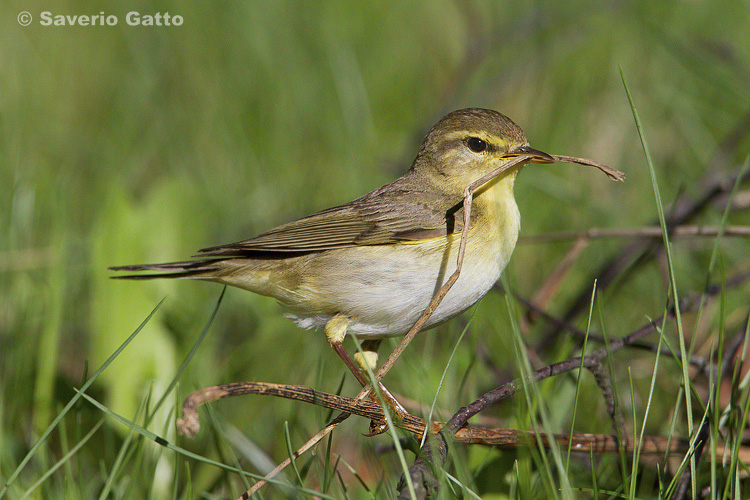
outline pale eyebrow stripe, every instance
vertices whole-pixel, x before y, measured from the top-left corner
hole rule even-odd
[[[451,140],[462,139],[468,136],[477,137],[485,141],[489,144],[495,146],[505,146],[509,143],[503,138],[488,134],[483,131],[474,131],[463,129],[465,130],[459,130],[453,131],[444,135],[445,140]]]

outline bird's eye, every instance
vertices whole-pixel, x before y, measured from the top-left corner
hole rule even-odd
[[[469,137],[467,141],[467,145],[472,152],[479,153],[485,151],[488,147],[487,143],[483,140],[479,138],[475,137]]]

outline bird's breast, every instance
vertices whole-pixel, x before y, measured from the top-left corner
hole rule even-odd
[[[307,277],[295,291],[299,299],[288,302],[294,318],[303,327],[322,327],[332,316],[341,314],[350,318],[349,332],[358,336],[376,338],[404,334],[422,313],[434,295],[456,270],[461,233],[403,244],[352,247],[327,251],[310,258],[300,274]],[[465,256],[458,279],[428,321],[427,327],[442,322],[458,314],[474,304],[495,284],[509,260],[517,239],[520,225],[518,209],[512,196],[512,184],[497,182],[480,192],[474,200]]]

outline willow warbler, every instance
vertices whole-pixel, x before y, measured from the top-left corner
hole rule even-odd
[[[464,188],[479,178],[521,154],[529,157],[530,162],[553,163],[553,157],[531,148],[521,129],[505,115],[486,109],[463,109],[448,114],[429,131],[410,169],[403,176],[351,202],[296,220],[244,241],[203,249],[193,261],[114,267],[115,271],[157,271],[161,273],[118,276],[122,278],[186,278],[218,282],[276,298],[289,310],[289,316],[304,328],[323,328],[330,343],[339,348],[346,332],[365,340],[365,357],[356,360],[374,367],[379,339],[406,334],[447,278],[455,271],[463,221]],[[495,284],[510,258],[519,235],[520,215],[512,192],[521,163],[487,182],[474,193],[463,266],[459,278],[430,317],[425,327],[441,323],[472,306]]]

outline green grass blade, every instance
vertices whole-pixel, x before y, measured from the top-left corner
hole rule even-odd
[[[198,337],[198,338],[185,358],[178,368],[172,380],[156,404],[152,409],[146,421],[146,426],[151,421],[158,410],[164,403],[169,395],[176,386],[179,380],[205,338],[210,327],[213,323],[226,291],[226,284],[220,294],[205,326]]]
[[[688,430],[688,434],[692,436],[694,430],[694,426],[692,414],[691,383],[689,376],[689,366],[685,339],[679,305],[679,297],[674,269],[671,246],[668,235],[662,202],[655,171],[654,165],[635,103],[625,78],[624,71],[620,68],[621,77],[630,105],[649,171],[655,199],[658,216],[662,232],[662,236],[668,271],[670,286],[675,313],[675,322],[678,334],[683,384],[685,388],[686,417]],[[692,496],[696,497],[696,489],[695,474],[692,474]],[[695,465],[694,460],[691,465],[694,471]]]
[[[385,401],[379,387],[374,374],[370,366],[365,363],[368,376],[373,387],[373,392],[377,395],[380,402],[383,407],[385,418],[388,428],[388,432],[392,439],[401,469],[404,476],[411,499],[417,499],[413,483],[409,474],[405,456],[397,433],[397,429],[393,423],[390,413],[385,405]],[[358,352],[362,355],[363,353],[360,342],[356,337],[352,336]]]
[[[137,435],[133,429],[130,429],[122,444],[103,487],[99,496],[99,500],[105,500],[114,486],[115,481],[123,464],[126,462],[129,457],[131,448],[131,444]],[[139,416],[142,408],[145,410],[145,406],[141,404],[141,406],[136,414],[136,420]]]
[[[59,468],[63,465],[79,451],[99,429],[104,422],[104,418],[94,425],[90,431],[70,450],[55,464],[46,471],[18,500],[22,500],[26,498]]]
[[[275,480],[273,478],[267,479],[260,475],[249,472],[202,456],[176,445],[173,443],[149,430],[112,411],[103,404],[87,394],[80,393],[83,398],[101,411],[128,427],[134,430],[145,438],[150,440],[157,444],[183,456],[215,467],[247,477],[258,480],[265,480],[270,483],[278,484],[286,486],[286,484]],[[333,500],[333,497],[311,490],[303,488],[299,488],[300,491],[306,494]]]
[[[440,378],[430,409],[429,413],[426,419],[426,428],[429,430],[437,403],[438,397],[448,372],[448,370],[456,354],[458,347],[465,336],[471,322],[470,318],[455,343],[451,353],[446,363]],[[420,442],[420,448],[423,447],[429,433],[425,431]]]
[[[506,305],[508,309],[517,361],[521,375],[524,396],[530,411],[537,404],[540,423],[532,416],[531,421],[536,437],[544,474],[546,478],[546,485],[549,496],[557,498],[559,492],[565,500],[574,498],[559,447],[553,439],[550,443],[549,450],[553,458],[559,481],[559,486],[555,487],[555,475],[549,462],[540,435],[540,430],[550,436],[554,434],[550,423],[545,404],[537,383],[532,378],[532,370],[517,321],[517,308],[510,294],[505,294]],[[503,284],[508,289],[507,279],[503,278]]]
[[[586,354],[586,351],[595,301],[597,285],[596,279],[593,286],[589,311],[583,344],[581,352],[581,359],[578,376],[576,382],[576,386],[574,398],[573,413],[571,418],[570,435],[572,436],[574,431],[581,385],[581,378],[584,371],[584,358]],[[572,440],[569,440],[567,450],[565,465],[565,471],[567,476],[569,476],[569,470],[570,458],[572,447]]]
[[[655,354],[654,363],[645,410],[644,409],[643,420],[640,431],[640,434],[636,442],[639,443],[636,447],[633,454],[634,474],[635,475],[637,465],[640,460],[641,449],[648,419],[653,401],[658,372],[660,365],[660,357],[664,336],[661,330],[659,332],[659,338]]]
[[[296,461],[294,454],[294,450],[291,441],[291,437],[290,435],[288,421],[284,421],[284,426],[283,424],[285,441],[289,458],[290,458],[291,464],[297,478],[299,485],[303,485],[303,481],[299,470]]]
[[[631,464],[630,479],[629,483],[626,483],[628,487],[627,490],[627,498],[630,500],[634,500],[637,487],[636,483],[638,476],[638,463],[634,458]],[[632,435],[633,442],[636,442],[637,436],[636,434],[637,430],[637,424],[636,405],[632,405],[633,437]],[[631,400],[635,401],[635,393],[632,376],[632,372],[630,367],[628,367],[628,378]]]
[[[8,488],[16,479],[31,458],[46,440],[62,419],[70,410],[99,376],[136,337],[150,320],[161,305],[165,299],[162,299],[143,321],[134,331],[103,364],[99,367],[70,400],[54,420],[50,424],[35,443],[15,470],[8,478],[0,491],[0,499],[4,496]]]

